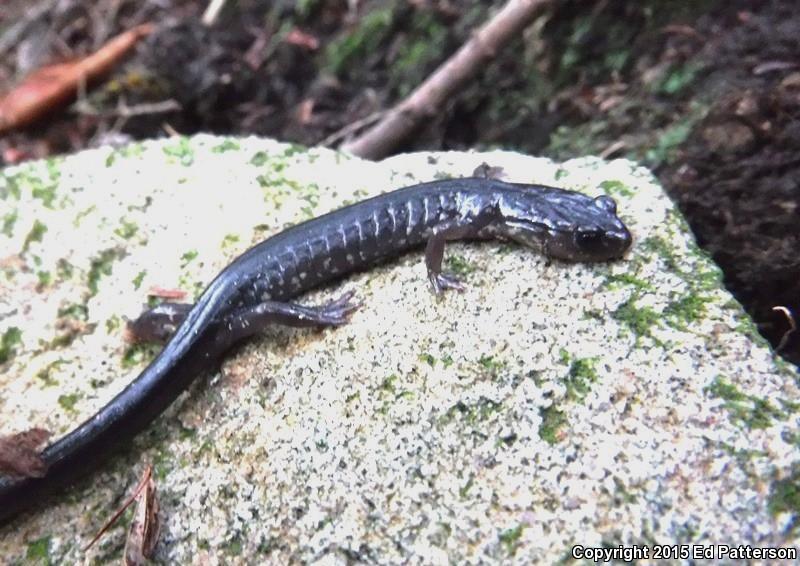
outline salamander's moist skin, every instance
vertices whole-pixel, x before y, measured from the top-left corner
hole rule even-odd
[[[86,422],[42,451],[48,473],[38,478],[0,477],[0,523],[8,520],[88,470],[148,425],[204,370],[212,369],[230,345],[274,323],[294,326],[343,325],[357,305],[351,302],[352,293],[322,306],[302,306],[290,300],[323,283],[424,245],[428,276],[436,294],[447,288],[463,289],[459,280],[441,272],[444,245],[447,240],[503,238],[541,249],[546,256],[569,261],[604,261],[620,258],[631,245],[631,235],[616,213],[616,203],[608,196],[593,197],[553,187],[505,183],[494,179],[468,178],[432,182],[399,189],[338,210],[287,229],[254,246],[231,263],[213,281],[194,305],[166,304],[148,312],[132,325],[132,331],[144,339],[165,339],[175,331],[157,358],[130,384]]]

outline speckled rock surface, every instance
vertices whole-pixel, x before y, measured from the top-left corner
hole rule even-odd
[[[0,529],[0,563],[119,562],[125,527],[115,527],[86,555],[80,550],[131,490],[147,462],[154,465],[164,524],[155,562],[208,564],[366,561],[370,563],[549,563],[570,558],[573,546],[650,545],[676,544],[790,546],[800,543],[798,374],[775,359],[737,304],[721,286],[719,271],[697,249],[685,225],[648,172],[626,161],[576,160],[561,164],[510,153],[413,154],[369,164],[325,150],[306,150],[266,140],[201,137],[106,149],[6,170],[0,178],[0,398],[0,435],[40,425],[60,436],[88,417],[137,375],[157,349],[128,346],[123,339],[124,319],[138,314],[150,288],[185,289],[192,298],[238,253],[281,228],[361,198],[415,182],[469,174],[484,161],[504,168],[509,180],[544,183],[613,197],[636,238],[630,254],[620,262],[596,265],[548,264],[537,252],[502,243],[450,244],[445,263],[469,284],[468,291],[438,300],[430,293],[418,252],[304,297],[314,304],[353,288],[364,304],[346,327],[318,331],[275,329],[233,350],[217,373],[200,380],[124,452],[64,494]]]

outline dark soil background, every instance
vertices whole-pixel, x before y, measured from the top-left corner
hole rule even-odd
[[[723,268],[726,284],[752,315],[763,335],[789,360],[800,365],[800,331],[789,333],[790,321],[775,306],[800,314],[800,11],[793,0],[642,0],[555,1],[534,24],[400,151],[501,147],[563,159],[588,154],[634,159],[652,168],[685,214],[700,243]],[[7,0],[0,7],[0,92],[7,92],[27,73],[43,65],[88,54],[116,34],[146,21],[159,26],[113,74],[66,110],[37,125],[0,139],[2,163],[77,151],[82,148],[182,133],[256,134],[309,145],[336,145],[348,136],[348,129],[396,103],[460,46],[503,2],[468,0],[374,0],[229,1],[213,27],[199,24],[206,2],[182,0],[139,2],[132,0],[46,0],[35,3]]]

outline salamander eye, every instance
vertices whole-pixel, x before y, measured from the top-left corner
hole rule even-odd
[[[594,250],[600,250],[603,246],[603,232],[599,229],[588,229],[583,228],[575,230],[574,234],[574,242],[579,249],[585,252],[590,252]]]
[[[600,195],[594,199],[595,205],[607,212],[611,214],[616,214],[617,210],[617,205],[614,199],[608,196],[604,195]]]

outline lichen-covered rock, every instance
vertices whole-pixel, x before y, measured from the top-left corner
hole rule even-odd
[[[0,528],[0,563],[118,561],[124,544],[125,525],[116,526],[87,555],[81,550],[134,487],[147,462],[154,465],[163,525],[156,560],[165,563],[347,562],[402,563],[552,562],[570,557],[574,546],[651,545],[677,544],[787,546],[800,544],[798,374],[777,360],[722,284],[718,269],[699,251],[682,219],[648,172],[626,161],[576,160],[561,164],[506,152],[413,154],[369,164],[328,150],[307,150],[267,140],[195,137],[93,151],[4,170],[0,187],[0,435],[41,426],[59,436],[84,421],[136,376],[158,349],[129,346],[123,339],[124,320],[138,314],[151,288],[184,289],[192,299],[237,253],[288,225],[392,188],[449,176],[468,176],[482,161],[503,168],[509,180],[548,184],[614,197],[636,240],[625,260],[604,264],[550,263],[534,251],[503,243],[451,244],[445,262],[469,284],[468,291],[437,298],[430,292],[419,252],[349,278],[302,299],[314,304],[353,288],[363,304],[345,327],[322,330],[274,330],[233,350],[216,373],[202,379],[120,455],[68,491]]]

